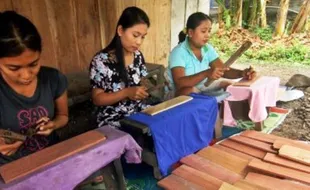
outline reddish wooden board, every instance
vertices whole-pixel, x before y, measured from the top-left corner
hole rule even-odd
[[[260,150],[255,148],[238,142],[231,140],[227,139],[220,143],[220,145],[231,148],[232,149],[239,151],[243,153],[259,159],[263,159],[265,157],[266,153],[266,151]]]
[[[230,137],[229,139],[236,141],[236,142],[244,144],[255,148],[261,150],[268,152],[275,153],[277,153],[277,151],[272,148],[272,144],[271,146],[270,144],[259,141],[246,137],[237,135],[237,136]]]
[[[25,157],[19,159],[10,163],[4,165],[0,167],[0,173],[5,183],[8,183],[12,181],[20,178],[52,164],[58,161],[60,161],[72,155],[82,151],[90,147],[95,145],[100,142],[104,141],[106,138],[103,134],[97,131],[90,131],[85,133],[67,140],[59,143],[50,147],[48,147],[42,150]]]
[[[197,155],[193,154],[191,155],[190,155],[181,159],[181,163],[205,173],[207,173],[207,174],[217,178],[225,182],[232,184],[241,179],[243,177],[223,167],[212,162]]]
[[[249,167],[262,171],[269,174],[285,178],[294,180],[308,184],[310,184],[310,174],[292,169],[276,165],[267,163],[259,160],[253,160],[249,163]]]

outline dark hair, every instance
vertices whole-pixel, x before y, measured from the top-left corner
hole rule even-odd
[[[120,37],[117,32],[117,30],[118,26],[122,26],[124,30],[133,26],[137,24],[145,24],[149,27],[150,26],[150,22],[148,17],[146,13],[141,9],[136,7],[127,7],[122,13],[118,21],[114,37],[110,43],[107,47],[102,50],[105,52],[109,52],[107,51],[115,50],[115,54],[118,64],[117,63],[118,67],[119,74],[123,82],[124,82],[127,88],[128,84],[128,80],[127,71],[125,65],[123,47],[121,43]]]
[[[206,14],[201,12],[197,12],[192,14],[191,14],[188,19],[186,25],[186,31],[181,31],[178,36],[179,40],[179,43],[183,42],[185,40],[187,33],[187,32],[189,29],[193,29],[193,30],[200,25],[202,21],[209,20],[212,24],[212,19]]]
[[[0,33],[0,58],[5,57],[12,57],[17,56],[23,53],[26,49],[30,49],[34,51],[38,51],[41,52],[42,48],[41,42],[41,38],[36,28],[32,23],[32,22],[25,17],[20,15],[13,11],[7,11],[0,13],[0,24],[1,28]]]

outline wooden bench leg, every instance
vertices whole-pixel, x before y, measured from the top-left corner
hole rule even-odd
[[[222,137],[223,120],[224,119],[220,118],[220,115],[221,114],[217,113],[217,117],[215,127],[215,139],[218,139]]]
[[[120,158],[116,160],[113,163],[114,166],[117,179],[118,187],[119,190],[126,190],[126,184],[123,171],[121,163]]]
[[[254,123],[255,127],[254,126],[254,130],[258,131],[262,131],[263,129],[264,124],[263,121],[262,122],[258,122]]]

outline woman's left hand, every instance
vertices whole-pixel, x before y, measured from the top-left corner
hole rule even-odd
[[[256,72],[252,66],[250,66],[250,67],[244,70],[243,69],[242,76],[243,78],[249,80],[253,80],[251,79],[255,78],[257,73]]]
[[[38,124],[36,128],[38,130],[37,134],[47,136],[49,135],[54,131],[55,127],[56,127],[54,122],[52,121],[47,117],[43,117],[39,119],[36,123]]]

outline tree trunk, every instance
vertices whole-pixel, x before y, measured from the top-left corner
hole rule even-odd
[[[284,33],[286,24],[286,20],[289,6],[289,0],[281,0],[277,15],[277,20],[275,28],[274,36],[277,37],[281,37]]]
[[[296,33],[301,32],[307,21],[307,19],[310,13],[310,0],[305,0],[295,20],[292,26],[291,33]]]
[[[218,6],[218,18],[219,28],[222,29],[223,29],[225,25],[223,20],[224,10],[222,6]]]
[[[248,0],[244,0],[243,5],[243,9],[242,18],[244,21],[248,21],[249,13],[250,5],[250,1]]]
[[[243,0],[237,0],[236,5],[236,9],[235,20],[234,24],[235,22],[235,26],[240,27],[242,27],[242,8]]]
[[[267,27],[267,23],[266,10],[266,0],[260,0],[260,25],[262,28],[266,28]]]
[[[254,27],[256,24],[256,18],[258,7],[258,2],[257,0],[253,0],[252,2],[252,6],[250,11],[250,15],[248,21],[249,28],[250,27]]]

